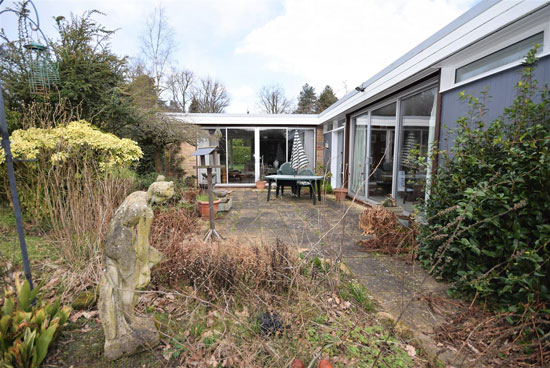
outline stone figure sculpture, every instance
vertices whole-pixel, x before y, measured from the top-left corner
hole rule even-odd
[[[149,187],[147,192],[141,191],[134,192],[127,197],[117,210],[111,222],[109,231],[104,242],[103,255],[103,275],[100,285],[99,312],[105,335],[104,353],[107,359],[113,360],[125,355],[130,355],[148,347],[156,346],[159,342],[159,333],[155,326],[153,319],[143,318],[135,316],[134,310],[138,297],[136,290],[144,287],[149,283],[151,267],[160,261],[161,255],[159,251],[149,245],[149,235],[154,213],[150,205],[164,202],[172,197],[174,193],[174,187],[173,182],[166,182],[163,176],[159,176],[156,181]]]

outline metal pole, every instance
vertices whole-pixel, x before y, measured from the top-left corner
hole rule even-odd
[[[32,276],[27,251],[23,225],[21,213],[21,209],[17,189],[13,163],[13,159],[11,151],[8,128],[7,127],[2,87],[2,83],[0,80],[0,129],[2,137],[2,145],[4,152],[10,187],[10,190],[17,229],[25,275],[30,285],[31,291],[33,288]]]

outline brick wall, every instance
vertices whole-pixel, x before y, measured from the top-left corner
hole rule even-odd
[[[196,168],[192,167],[196,165],[196,157],[190,155],[197,149],[192,145],[183,141],[180,145],[181,150],[181,154],[184,159],[182,165],[181,163],[182,168],[185,172],[184,177],[192,176],[197,175]]]
[[[323,129],[322,125],[320,125],[316,127],[316,160],[315,167],[316,167],[323,164],[325,151],[324,145],[323,134]]]

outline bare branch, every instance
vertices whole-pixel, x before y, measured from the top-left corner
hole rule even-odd
[[[263,86],[260,90],[258,94],[259,100],[259,105],[262,111],[269,114],[281,114],[288,113],[292,110],[291,101],[285,97],[285,93],[283,88],[277,85],[271,86]]]
[[[155,79],[155,87],[159,96],[166,88],[161,84],[165,75],[166,68],[170,65],[176,45],[173,28],[169,24],[163,7],[160,6],[155,8],[152,14],[147,18],[146,29],[141,39],[141,49],[148,72]]]
[[[195,81],[195,77],[193,72],[189,70],[179,70],[173,69],[171,74],[167,76],[166,84],[167,88],[171,95],[171,100],[177,109],[182,112],[186,112],[188,102],[190,102],[192,93],[192,88]]]
[[[191,111],[189,112],[212,113],[223,113],[225,109],[229,104],[230,100],[225,87],[219,80],[213,80],[210,76],[200,80],[200,84],[193,92],[193,98],[196,103],[196,111]]]

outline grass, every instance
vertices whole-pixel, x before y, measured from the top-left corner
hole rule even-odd
[[[16,223],[13,211],[10,207],[0,206],[0,256],[10,261],[13,265],[18,266],[22,264],[22,259],[18,236],[16,229]],[[45,261],[56,261],[57,259],[55,248],[51,243],[42,237],[25,231],[25,238],[28,256],[31,264],[41,263]]]

